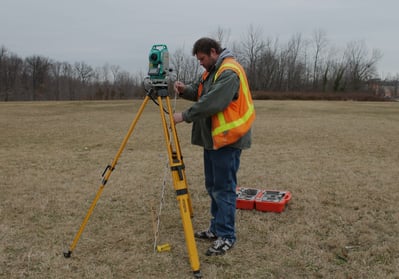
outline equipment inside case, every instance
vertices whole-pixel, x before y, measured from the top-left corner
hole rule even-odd
[[[243,209],[250,210],[254,209],[259,211],[272,212],[283,212],[287,204],[291,199],[291,193],[288,191],[262,190],[250,188],[237,187],[236,194],[237,194],[236,207],[238,209]]]

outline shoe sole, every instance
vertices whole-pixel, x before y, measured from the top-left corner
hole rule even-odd
[[[224,252],[214,252],[206,251],[205,255],[208,256],[221,256],[226,254],[225,250]]]

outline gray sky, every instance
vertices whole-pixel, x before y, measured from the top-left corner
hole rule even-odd
[[[133,73],[147,71],[149,50],[153,44],[166,44],[172,53],[179,48],[184,48],[189,54],[194,41],[200,37],[215,33],[219,27],[230,32],[230,41],[238,42],[243,39],[250,26],[262,29],[262,38],[277,38],[283,43],[299,32],[305,38],[311,39],[314,30],[323,30],[331,46],[343,48],[351,41],[364,41],[370,54],[373,49],[378,49],[384,54],[377,66],[380,77],[385,78],[389,73],[395,75],[399,73],[399,0],[393,0],[249,0],[245,1],[209,0],[196,1],[184,0],[170,0],[166,1],[152,0],[28,0],[0,0],[0,45],[23,58],[32,55],[41,55],[61,62],[66,61],[71,63],[83,61],[94,67],[101,66],[105,64],[118,65],[123,69]]]

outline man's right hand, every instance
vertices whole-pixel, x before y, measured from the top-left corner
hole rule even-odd
[[[176,81],[174,84],[174,90],[177,94],[181,95],[183,92],[186,86],[185,84],[179,81]]]

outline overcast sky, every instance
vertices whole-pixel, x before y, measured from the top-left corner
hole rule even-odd
[[[303,38],[311,39],[314,31],[323,30],[330,44],[342,49],[351,41],[364,41],[370,54],[373,49],[381,50],[383,57],[377,65],[380,77],[385,78],[387,74],[399,74],[399,0],[249,0],[245,1],[209,0],[196,1],[184,0],[170,0],[166,1],[150,0],[0,0],[0,45],[23,58],[32,55],[41,55],[57,61],[73,63],[82,61],[94,67],[101,66],[107,63],[120,66],[124,70],[134,73],[139,71],[146,72],[148,67],[148,54],[152,44],[166,44],[172,54],[177,48],[183,48],[189,53],[195,40],[203,36],[214,34],[218,28],[230,31],[230,41],[238,42],[243,39],[250,26],[261,29],[263,38],[279,38],[279,42],[285,42],[297,33],[301,34]]]

